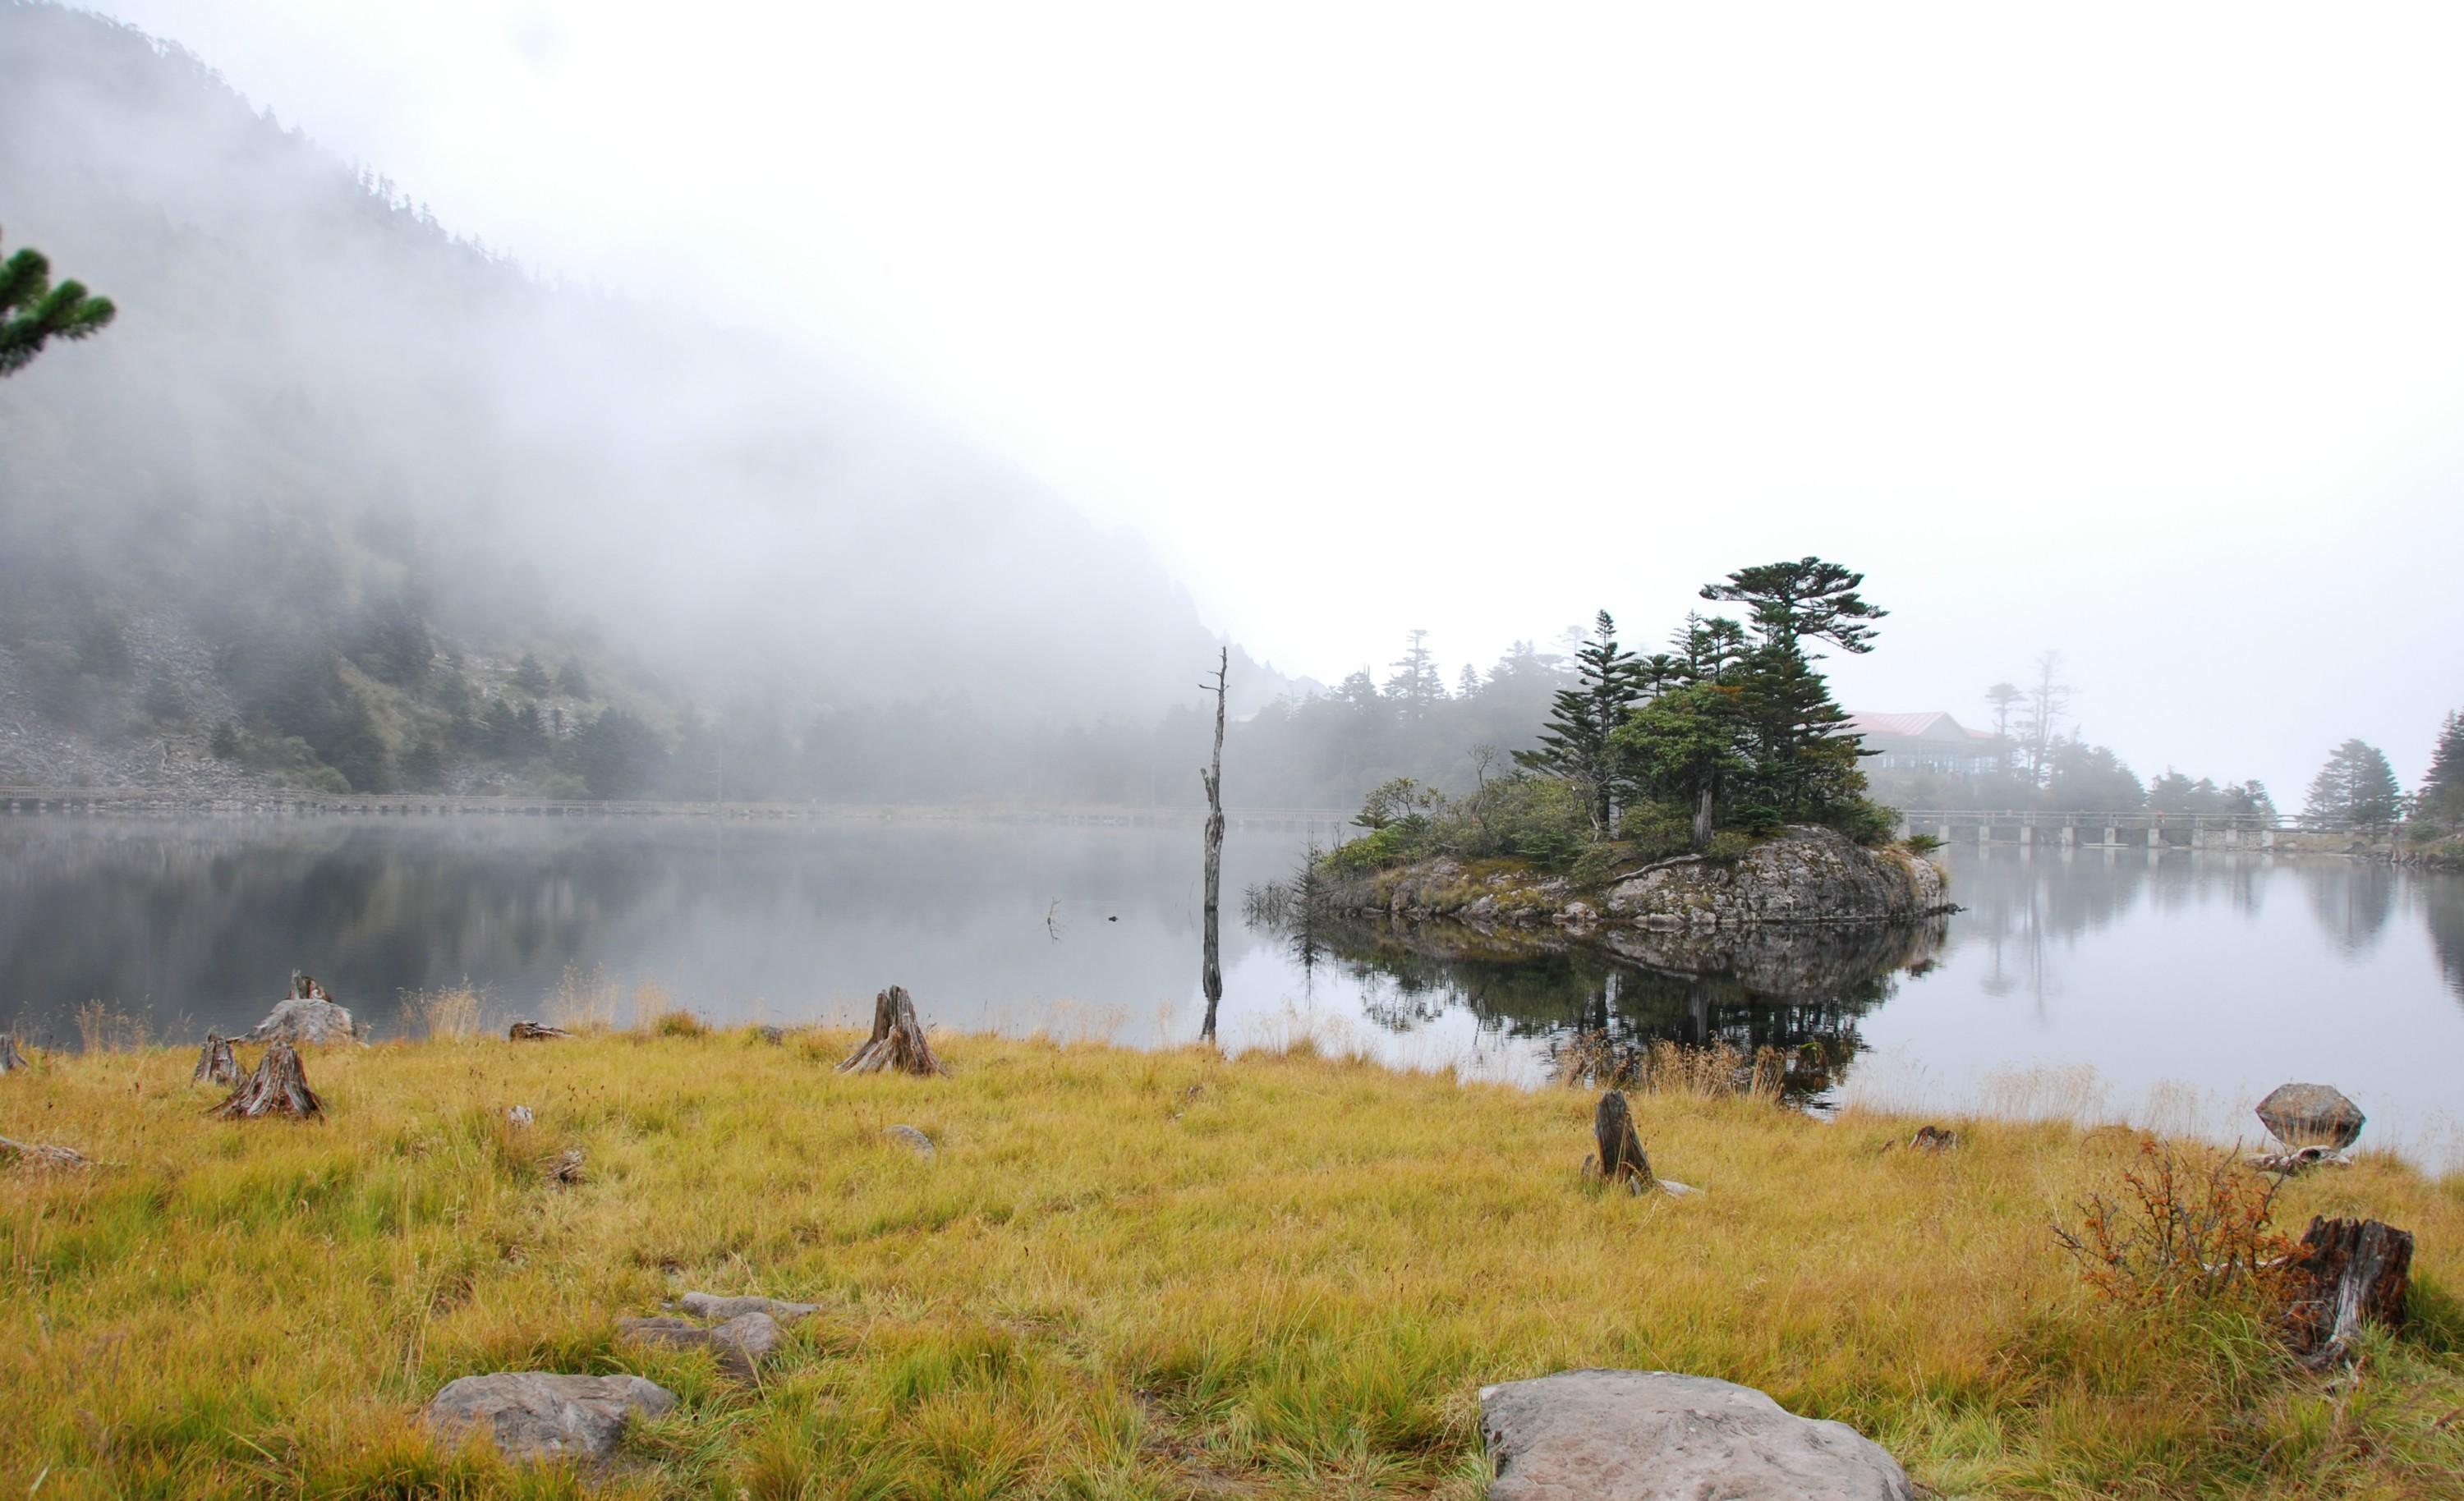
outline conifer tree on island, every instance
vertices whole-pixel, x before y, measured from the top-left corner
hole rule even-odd
[[[0,378],[16,373],[31,362],[52,337],[73,342],[93,336],[112,322],[117,311],[109,299],[90,295],[83,285],[73,279],[51,285],[49,259],[38,250],[25,247],[0,264]]]
[[[1635,655],[1618,646],[1613,616],[1603,609],[1596,614],[1594,634],[1575,653],[1578,685],[1555,693],[1552,709],[1536,749],[1514,752],[1518,765],[1557,775],[1582,788],[1587,794],[1595,829],[1610,828],[1616,803],[1616,780],[1608,746],[1610,735],[1623,723],[1629,710],[1645,696],[1641,666]]]

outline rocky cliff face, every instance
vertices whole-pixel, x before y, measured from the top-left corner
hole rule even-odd
[[[1869,851],[1832,830],[1801,825],[1752,848],[1731,866],[1689,857],[1665,862],[1613,884],[1604,897],[1608,916],[1656,929],[1749,927],[1757,925],[1904,921],[1939,910],[1947,904],[1944,874],[1928,860],[1896,846]]]
[[[1570,881],[1511,867],[1467,868],[1450,859],[1439,859],[1336,884],[1332,896],[1339,912],[1404,919],[1443,918],[1484,926],[1555,927],[1579,936],[1610,928],[1666,935],[1703,935],[1761,927],[1902,923],[1944,911],[1949,906],[1943,873],[1927,859],[1900,848],[1866,849],[1830,829],[1795,825],[1729,863],[1684,856],[1631,873],[1597,893],[1577,892]],[[1620,933],[1618,944],[1651,942]]]

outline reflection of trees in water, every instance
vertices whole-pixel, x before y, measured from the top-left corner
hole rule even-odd
[[[2377,945],[2393,911],[2399,881],[2398,872],[2390,865],[2365,861],[2303,861],[2299,872],[2313,913],[2330,945],[2347,955],[2363,955]]]
[[[2421,904],[2434,952],[2447,986],[2459,1001],[2464,1001],[2464,876],[2428,875],[2419,879]]]
[[[1708,936],[1620,934],[1618,940],[1647,952],[1623,957],[1594,946],[1557,946],[1441,925],[1341,925],[1318,937],[1360,989],[1369,1019],[1396,1033],[1409,1032],[1460,1006],[1485,1030],[1516,1038],[1551,1039],[1591,1032],[1622,1052],[1664,1041],[1689,1046],[1726,1044],[1748,1055],[1768,1045],[1803,1062],[1789,1075],[1801,1093],[1827,1088],[1862,1046],[1856,1023],[1893,993],[1900,971],[1923,968],[1941,942],[1939,923],[1909,927],[1834,929],[1763,929]]]
[[[2151,870],[2167,869],[2161,861],[2153,866],[2145,852],[2053,852],[1988,851],[1959,861],[1951,892],[1964,908],[1959,923],[1961,944],[1981,947],[1987,964],[1978,987],[1991,996],[2026,995],[2041,1015],[2047,997],[2058,992],[2058,975],[2052,962],[2056,952],[2073,946],[2081,934],[2111,925],[2158,886],[2161,900],[2178,903],[2184,895],[2169,882],[2151,882]]]

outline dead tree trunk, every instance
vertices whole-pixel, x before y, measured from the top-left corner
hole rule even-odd
[[[2414,1236],[2378,1221],[2315,1217],[2290,1261],[2294,1286],[2288,1322],[2295,1345],[2313,1368],[2322,1368],[2350,1359],[2352,1339],[2365,1320],[2374,1320],[2393,1330],[2404,1318]]]
[[[32,1067],[29,1060],[19,1050],[13,1033],[0,1031],[0,1075]]]
[[[508,1034],[509,1040],[557,1040],[570,1037],[571,1033],[561,1028],[518,1019],[510,1025]]]
[[[71,1169],[90,1165],[90,1160],[72,1148],[43,1143],[22,1142],[0,1136],[0,1165],[20,1166],[35,1171]]]
[[[194,1082],[227,1085],[236,1083],[240,1077],[231,1041],[209,1031],[191,1077]]]
[[[272,1043],[253,1073],[225,1100],[208,1112],[209,1118],[230,1120],[260,1118],[271,1115],[305,1120],[322,1116],[322,1102],[307,1083],[297,1053],[289,1042],[277,1040]]]
[[[292,974],[291,998],[299,999],[331,1000],[330,994],[314,977],[295,969]]]
[[[943,1075],[948,1071],[934,1055],[908,991],[895,984],[877,994],[872,1029],[867,1041],[838,1066],[837,1073],[900,1072],[924,1077]]]
[[[1219,669],[1213,690],[1218,699],[1211,767],[1200,771],[1210,808],[1205,827],[1203,935],[1201,979],[1206,1004],[1200,1040],[1215,1042],[1222,982],[1220,961],[1220,893],[1221,852],[1225,825],[1221,790],[1221,756],[1225,730],[1228,648],[1219,648]]]
[[[1635,1192],[1651,1192],[1659,1186],[1631,1119],[1629,1103],[1621,1092],[1611,1089],[1600,1098],[1595,1113],[1595,1132],[1598,1172],[1607,1182],[1627,1184]]]

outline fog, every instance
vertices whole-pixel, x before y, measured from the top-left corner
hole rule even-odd
[[[1189,702],[1217,631],[1280,669],[1331,683],[1427,627],[1447,678],[1607,608],[1656,638],[1705,581],[1743,564],[1815,552],[1860,568],[1890,618],[1876,654],[1834,665],[1849,707],[1986,716],[1982,690],[2060,649],[2079,728],[2140,770],[2266,780],[2285,806],[2343,737],[2380,744],[2410,785],[2464,680],[2449,622],[2464,455],[2464,207],[2452,193],[2464,105],[2443,76],[2460,23],[2436,8],[2334,15],[2076,8],[2054,19],[1945,8],[1637,16],[1616,8],[1486,24],[1396,9],[822,11],[559,4],[342,8],[265,0],[125,0],[112,11],[183,45],[308,140],[284,144],[205,88],[143,102],[47,53],[0,80],[0,228],[122,302],[118,327],[17,377],[0,408],[13,478],[79,515],[165,487],[417,517],[419,577],[465,636],[548,637],[586,619],[651,680],[828,702],[957,688],[1023,714],[1153,716]],[[415,207],[374,216],[319,152],[373,165]],[[46,469],[24,455],[56,431],[108,436],[109,450]],[[521,270],[452,248],[455,234],[501,248]],[[1243,664],[1251,705],[1283,685]]]

